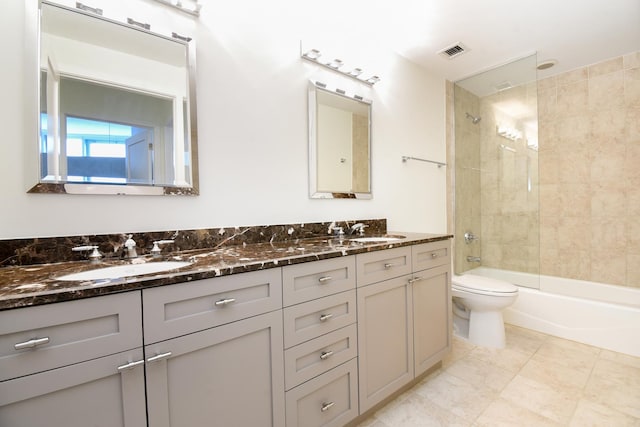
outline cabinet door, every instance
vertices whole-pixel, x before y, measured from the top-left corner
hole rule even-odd
[[[450,350],[451,340],[451,318],[450,269],[449,264],[415,273],[412,280],[413,294],[415,375],[417,376],[424,372],[438,362]]]
[[[229,324],[146,346],[145,351],[147,359],[147,390],[149,427],[218,426],[224,427],[269,426],[280,427],[284,425],[284,382],[282,320],[281,311],[276,311]]]
[[[142,348],[133,350],[7,381],[0,382],[0,426],[15,427],[49,427],[53,426],[76,427],[146,427],[143,353]]]
[[[360,288],[357,291],[358,313],[358,344],[360,409],[362,413],[394,392],[403,385],[411,381],[414,377],[413,350],[413,321],[411,301],[411,287],[408,279],[412,277],[408,275]]]

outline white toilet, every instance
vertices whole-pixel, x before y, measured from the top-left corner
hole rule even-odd
[[[518,295],[518,288],[513,284],[500,280],[469,274],[459,276],[453,275],[452,284],[454,331],[457,335],[467,339],[474,344],[488,347],[501,348],[505,347],[505,334],[502,310],[514,303]]]

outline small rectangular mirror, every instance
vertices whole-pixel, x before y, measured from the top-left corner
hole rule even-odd
[[[125,194],[197,194],[196,121],[195,98],[195,49],[193,42],[180,38],[169,38],[132,25],[118,22],[87,12],[43,1],[40,5],[39,106],[39,183],[29,192],[51,192],[51,186],[59,186],[56,192],[71,192],[95,194]]]
[[[341,90],[332,91],[320,82],[310,82],[308,96],[309,106],[309,150],[310,198],[350,198],[371,199],[371,165],[370,161],[371,145],[371,101],[355,95],[349,96]]]

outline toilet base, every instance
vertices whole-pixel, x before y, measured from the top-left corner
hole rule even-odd
[[[501,311],[472,311],[470,312],[468,340],[474,344],[488,347],[499,348],[504,348],[506,343],[504,323]]]

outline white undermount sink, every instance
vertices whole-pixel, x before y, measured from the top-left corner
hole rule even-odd
[[[363,243],[384,243],[396,241],[400,240],[405,238],[405,236],[393,235],[395,236],[376,236],[366,237],[352,238],[348,240]]]
[[[57,277],[56,280],[67,281],[82,281],[89,280],[112,279],[142,275],[156,273],[185,267],[191,264],[190,262],[174,261],[162,261],[160,262],[152,262],[137,264],[129,264],[106,267]]]

